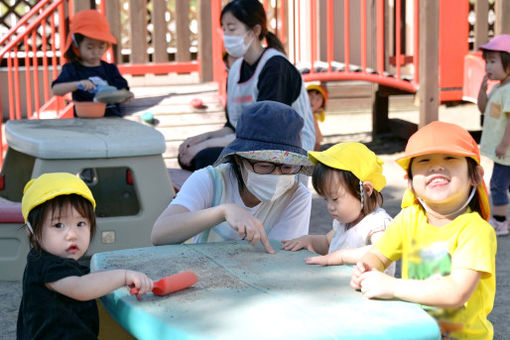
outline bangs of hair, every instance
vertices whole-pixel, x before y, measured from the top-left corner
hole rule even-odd
[[[336,193],[339,184],[343,182],[348,192],[361,201],[360,180],[352,172],[345,170],[341,170],[329,167],[319,162],[314,167],[312,175],[312,183],[315,190],[320,196],[325,197],[329,196],[333,190]],[[365,217],[383,204],[383,197],[381,193],[374,189],[373,190],[370,196],[364,191],[364,202],[362,212]],[[338,174],[336,184],[334,173]],[[334,183],[338,186],[333,187]]]
[[[312,184],[315,190],[320,196],[324,197],[329,195],[332,189],[334,182],[335,178],[334,173],[339,172],[338,170],[327,166],[322,163],[318,162],[313,168],[312,179]]]
[[[28,222],[31,224],[34,234],[30,234],[29,239],[30,243],[37,249],[41,248],[37,240],[41,239],[44,220],[48,214],[58,215],[65,205],[69,204],[83,217],[89,220],[90,226],[90,234],[92,239],[95,232],[96,226],[96,218],[93,207],[90,201],[80,195],[75,194],[65,195],[58,196],[37,206],[31,210],[28,216]]]
[[[473,158],[469,157],[465,157],[467,161],[468,176],[471,181],[475,183],[481,183],[482,179],[477,171],[478,164]],[[476,190],[475,194],[472,199],[468,205],[472,211],[476,211],[483,217],[481,206],[480,208],[480,200],[478,190]],[[407,172],[408,178],[411,181],[413,177],[412,174],[411,167],[414,157],[410,162]]]
[[[507,71],[508,71],[508,67],[510,66],[510,53],[503,51],[496,51],[486,50],[482,50],[482,57],[485,61],[489,55],[489,53],[499,53],[501,60],[502,65],[504,70]]]

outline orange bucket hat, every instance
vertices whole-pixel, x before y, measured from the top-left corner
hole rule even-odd
[[[68,34],[64,51],[66,51],[70,48],[73,41],[73,34],[79,33],[89,38],[98,40],[113,44],[116,44],[116,38],[110,33],[110,26],[105,16],[95,10],[84,10],[75,14],[70,23],[69,34]]]
[[[421,128],[410,137],[407,144],[404,155],[395,161],[407,172],[412,158],[426,154],[439,153],[445,153],[473,158],[480,165],[480,155],[478,145],[467,130],[455,124],[437,121],[435,121]],[[483,178],[477,189],[482,217],[487,220],[490,216],[490,208],[487,190]],[[411,191],[406,190],[402,203],[402,209],[417,202],[417,199]]]

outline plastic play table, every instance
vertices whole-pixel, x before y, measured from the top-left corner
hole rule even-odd
[[[243,241],[230,241],[221,243],[173,245],[96,253],[91,260],[92,271],[125,268],[142,271],[155,280],[181,271],[192,270],[198,275],[199,281],[191,288],[163,297],[146,294],[140,302],[124,288],[114,291],[101,299],[103,306],[116,321],[135,337],[139,339],[318,339],[439,339],[439,329],[435,321],[416,304],[399,301],[368,300],[349,286],[352,266],[312,266],[304,264],[304,258],[312,254],[307,251],[291,252],[278,250],[275,255],[266,254],[261,247],[253,247]],[[272,241],[273,247],[279,249],[279,242]]]
[[[91,255],[99,251],[109,251],[127,248],[144,247],[151,245],[150,238],[153,223],[174,197],[174,190],[162,155],[166,148],[165,139],[160,132],[149,126],[125,119],[120,118],[76,119],[20,120],[9,120],[5,127],[5,135],[9,145],[1,173],[5,178],[5,184],[0,194],[3,198],[12,202],[20,202],[23,194],[23,188],[30,179],[49,172],[67,172],[79,175],[87,183],[96,200],[97,230],[87,254]],[[20,227],[22,220],[18,223],[2,224],[0,230],[0,244],[4,246],[0,252],[0,277],[5,278],[4,273],[11,273],[6,279],[19,279],[22,275],[28,249],[27,233]]]

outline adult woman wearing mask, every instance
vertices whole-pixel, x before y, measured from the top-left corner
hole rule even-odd
[[[270,100],[280,102],[292,106],[304,120],[304,127],[302,131],[302,147],[307,150],[313,150],[315,141],[315,131],[313,118],[307,93],[300,73],[286,58],[282,44],[276,36],[267,30],[266,15],[262,4],[255,0],[234,0],[224,7],[221,14],[221,23],[224,33],[224,43],[227,53],[238,58],[231,67],[229,71],[227,86],[227,123],[222,129],[195,136],[187,139],[180,145],[178,160],[183,169],[194,170],[214,163],[223,147],[233,140],[238,119],[245,106],[257,101]],[[265,48],[262,44],[264,37],[269,47]]]
[[[268,253],[275,253],[267,239],[285,240],[308,234],[311,206],[311,192],[297,180],[297,174],[309,171],[311,165],[306,152],[301,146],[300,133],[303,127],[303,119],[289,106],[277,102],[263,101],[248,106],[238,121],[235,140],[224,148],[217,162],[221,164],[196,171],[188,178],[175,198],[157,220],[153,228],[151,238],[154,245],[181,243],[192,237],[194,242],[210,242],[226,240],[245,240],[255,246],[260,241]]]

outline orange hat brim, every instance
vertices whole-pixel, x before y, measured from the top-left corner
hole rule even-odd
[[[64,51],[67,51],[73,43],[72,34],[80,33],[88,38],[106,42],[110,44],[116,44],[117,42],[116,38],[110,33],[110,26],[105,16],[95,10],[85,10],[77,13],[71,20],[69,33],[66,39]]]
[[[444,153],[473,158],[480,165],[480,155],[478,145],[467,130],[455,124],[437,121],[435,121],[421,128],[410,137],[406,147],[404,155],[395,161],[407,172],[411,159],[423,155],[437,153]],[[483,219],[489,220],[490,215],[490,208],[487,189],[483,179],[477,188],[478,196]],[[416,197],[410,192],[406,192],[402,201],[402,207],[408,206],[417,202]]]

